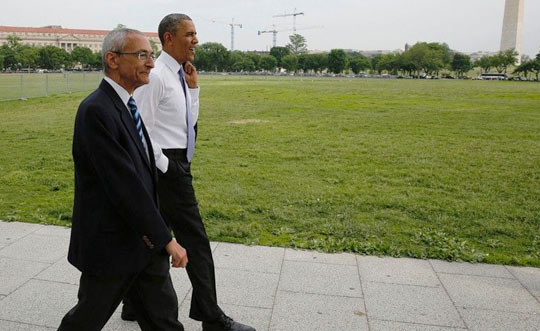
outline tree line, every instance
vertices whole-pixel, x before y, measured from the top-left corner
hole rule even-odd
[[[91,48],[83,47],[75,47],[71,53],[61,48],[54,46],[50,46],[38,47],[22,44],[21,39],[15,36],[8,36],[7,42],[0,46],[0,70],[6,70],[37,69],[37,68],[50,70],[71,69],[78,67],[82,69],[92,69],[97,70],[102,69],[101,52],[92,52]]]
[[[306,42],[303,36],[297,34],[290,36],[290,43],[284,47],[272,47],[268,55],[254,52],[229,51],[220,43],[210,42],[197,46],[195,64],[199,70],[222,72],[241,71],[250,72],[262,70],[273,71],[284,69],[288,72],[320,73],[325,71],[337,74],[348,72],[356,74],[369,71],[380,74],[385,73],[400,75],[418,76],[423,75],[438,75],[442,72],[452,72],[459,77],[464,76],[474,68],[478,68],[487,73],[493,69],[500,73],[505,73],[516,66],[518,54],[515,50],[502,51],[496,54],[483,57],[475,61],[468,55],[451,50],[447,44],[419,42],[402,52],[396,52],[368,57],[359,52],[347,52],[341,49],[333,49],[328,53],[308,54]],[[525,74],[534,73],[538,76],[540,68],[540,53],[532,60],[527,59],[512,72],[516,74]]]
[[[234,51],[230,51],[220,43],[212,42],[204,43],[196,47],[195,65],[200,71],[229,72],[282,71],[312,73],[330,72],[336,74],[347,72],[358,74],[362,72],[371,72],[413,76],[428,75],[438,75],[442,72],[454,72],[456,76],[463,76],[472,69],[479,68],[486,73],[493,69],[500,73],[505,73],[517,64],[517,54],[514,49],[483,57],[473,62],[468,55],[453,51],[444,43],[433,43],[419,42],[404,51],[368,57],[358,52],[347,52],[341,49],[334,49],[327,53],[308,54],[306,38],[296,33],[289,37],[289,43],[284,47],[272,47],[269,53]],[[8,36],[8,42],[0,47],[0,70],[20,70],[24,68],[33,69],[39,68],[53,70],[68,69],[101,70],[101,52],[94,52],[86,47],[77,47],[70,53],[60,48],[53,46],[36,47],[22,44],[21,39],[15,36]],[[540,53],[533,59],[526,59],[512,73],[526,76],[530,73],[535,73],[537,80],[540,73]],[[152,47],[157,53],[157,46],[152,42]]]

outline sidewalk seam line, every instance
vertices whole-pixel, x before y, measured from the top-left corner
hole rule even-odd
[[[539,304],[540,302],[540,298],[536,297],[529,289],[528,287],[524,285],[518,277],[513,273],[512,272],[508,267],[509,266],[504,266],[505,268],[518,282]]]
[[[440,275],[436,272],[431,260],[428,260],[428,262],[440,283],[442,288],[451,302],[454,307],[454,308],[461,320],[466,330],[470,330],[470,329],[467,323],[463,317],[456,304],[450,295],[439,276]]]
[[[48,327],[50,326],[36,324],[24,322],[11,320],[7,319],[0,318],[0,321],[5,321],[14,323],[18,324],[22,324],[31,326],[35,326],[42,327],[54,330],[56,328],[52,327]]]
[[[286,248],[284,249],[283,249],[280,266],[280,270],[275,292],[272,306],[271,310],[271,314],[267,330],[270,331],[274,315],[274,308],[275,308],[281,280],[282,277],[283,267],[285,261],[285,257],[287,248]]]
[[[413,284],[395,283],[388,282],[372,281],[367,281],[366,279],[366,283],[384,284],[389,285],[393,285],[408,286],[413,287],[428,288],[435,289],[437,288],[441,288],[441,286],[433,286],[421,285]]]
[[[374,318],[375,321],[391,322],[405,324],[419,325],[428,326],[440,327],[444,328],[453,329],[468,330],[468,329],[461,327],[450,326],[446,325],[430,324],[415,322],[409,322],[393,320],[383,319]]]
[[[360,287],[362,295],[362,299],[364,306],[365,313],[368,330],[369,331],[371,331],[371,322],[370,324],[371,319],[368,313],[368,310],[366,302],[366,295],[364,290],[364,286],[362,281],[362,277],[360,272],[359,259],[360,255],[355,255],[356,266],[358,277],[360,283]]]
[[[363,297],[342,295],[332,294],[327,294],[311,292],[307,292],[288,290],[280,290],[283,292],[293,293],[297,294],[301,294],[316,295],[330,297],[346,298],[357,299],[363,299]]]
[[[514,275],[510,274],[510,277],[500,277],[485,275],[479,275],[467,274],[457,273],[441,272],[437,272],[437,274],[452,275],[462,276],[479,277],[487,278],[502,279],[514,279],[516,278]]]

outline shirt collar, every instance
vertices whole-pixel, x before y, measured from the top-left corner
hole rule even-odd
[[[158,59],[160,61],[161,61],[175,73],[178,73],[182,68],[182,66],[178,63],[176,59],[175,59],[164,50],[163,49]]]
[[[121,99],[123,103],[127,108],[127,104],[131,96],[125,89],[109,77],[105,76],[104,78],[113,88]]]

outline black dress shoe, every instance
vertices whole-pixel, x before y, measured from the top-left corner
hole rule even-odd
[[[121,316],[122,320],[129,321],[136,321],[136,317],[135,313],[132,308],[130,304],[128,304],[124,303],[122,309]]]
[[[231,318],[225,315],[221,315],[217,321],[211,323],[207,322],[202,322],[202,327],[203,331],[256,331],[254,328],[240,323],[236,322]]]

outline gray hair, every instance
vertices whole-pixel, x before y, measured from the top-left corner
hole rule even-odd
[[[133,34],[139,34],[144,36],[144,34],[138,30],[126,28],[120,28],[110,31],[105,37],[102,46],[102,61],[104,70],[107,74],[109,68],[105,60],[106,52],[119,52],[123,51],[126,43],[126,39],[128,35]]]
[[[164,33],[168,32],[175,35],[178,28],[182,21],[187,20],[192,21],[188,15],[176,13],[174,13],[166,16],[162,19],[159,25],[158,29],[158,33],[162,46],[164,46]]]

